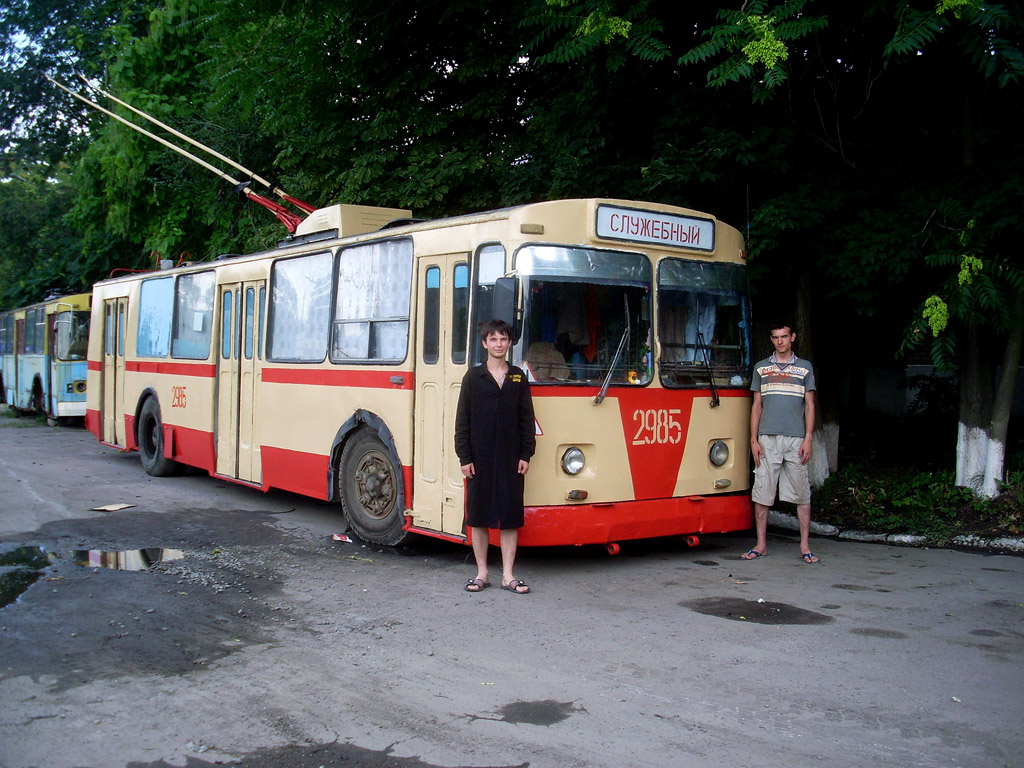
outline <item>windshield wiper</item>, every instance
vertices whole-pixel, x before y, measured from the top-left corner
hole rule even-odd
[[[708,378],[711,394],[711,400],[709,407],[718,407],[720,404],[720,398],[714,381],[714,377],[710,363],[710,353],[709,348],[705,343],[704,338],[702,333],[698,331],[697,336],[697,342],[703,351],[704,362],[706,366],[708,374]]]
[[[625,328],[602,385],[599,392],[593,401],[595,405],[600,404],[605,398],[616,366],[627,343],[631,329],[630,322],[628,295],[624,295],[625,323]]]

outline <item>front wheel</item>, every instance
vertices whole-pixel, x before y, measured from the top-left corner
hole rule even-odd
[[[140,413],[138,428],[138,437],[139,451],[142,464],[147,474],[160,477],[177,474],[181,468],[181,464],[164,456],[164,449],[162,423],[159,405],[155,397],[151,397],[146,400]]]
[[[403,529],[403,511],[399,502],[400,477],[386,447],[372,431],[361,427],[345,444],[340,459],[339,487],[342,509],[351,527],[358,536],[367,541],[393,547],[403,542],[408,534]]]

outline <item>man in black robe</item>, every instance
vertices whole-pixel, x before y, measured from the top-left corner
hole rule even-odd
[[[523,581],[516,579],[513,572],[519,529],[524,523],[523,497],[524,481],[536,445],[534,412],[527,375],[520,368],[509,365],[506,358],[512,337],[512,329],[503,321],[491,320],[481,328],[481,339],[488,356],[484,363],[469,370],[463,378],[456,416],[455,447],[467,485],[466,525],[470,530],[478,575],[466,583],[465,590],[476,593],[489,586],[487,559],[490,529],[498,529],[502,561],[502,588],[517,594],[526,594],[531,590]]]

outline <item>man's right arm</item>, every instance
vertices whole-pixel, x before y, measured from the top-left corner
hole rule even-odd
[[[760,419],[762,414],[762,398],[761,393],[755,391],[753,394],[750,422],[750,438],[751,450],[755,463],[755,467],[759,467],[763,452],[757,439]]]

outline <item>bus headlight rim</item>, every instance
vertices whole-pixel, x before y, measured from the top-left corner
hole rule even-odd
[[[726,464],[729,459],[729,446],[722,440],[716,440],[711,446],[709,450],[709,460],[715,467],[720,467]]]
[[[571,446],[564,451],[561,460],[561,467],[566,474],[573,476],[579,474],[583,469],[585,465],[585,456],[582,450],[577,446]]]

